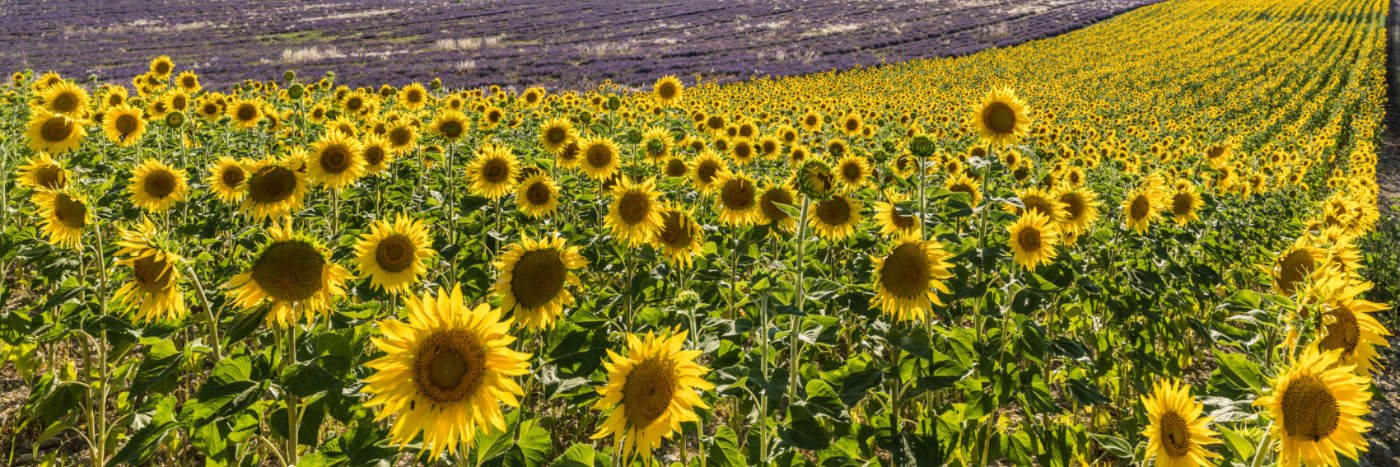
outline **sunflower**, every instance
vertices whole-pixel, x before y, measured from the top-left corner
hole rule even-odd
[[[979,106],[975,108],[974,122],[980,137],[987,144],[998,147],[1017,142],[1022,137],[1026,136],[1031,121],[1029,106],[1009,88],[998,88],[987,93]]]
[[[688,209],[674,203],[667,202],[659,209],[661,217],[661,223],[653,239],[654,246],[663,253],[668,263],[675,267],[683,269],[692,266],[693,256],[702,254],[703,236],[703,231]]]
[[[1154,458],[1155,465],[1166,467],[1192,467],[1211,464],[1207,459],[1220,456],[1208,450],[1205,446],[1220,444],[1215,432],[1207,426],[1213,417],[1202,416],[1203,404],[1192,399],[1189,394],[1189,387],[1172,381],[1160,381],[1154,385],[1153,395],[1141,397],[1149,418],[1149,424],[1142,433],[1150,441],[1146,451]]]
[[[732,142],[729,147],[729,153],[735,162],[741,165],[745,165],[753,162],[756,155],[756,149],[750,141],[743,139],[739,139]]]
[[[1305,237],[1299,237],[1292,246],[1279,256],[1270,272],[1273,277],[1273,288],[1278,294],[1290,296],[1295,294],[1314,274],[1325,259],[1326,255],[1325,251],[1315,245]]]
[[[24,165],[19,166],[17,183],[21,186],[37,189],[61,189],[67,187],[69,174],[62,164],[50,157],[47,153],[41,152],[26,159]]]
[[[1310,345],[1274,382],[1272,393],[1257,399],[1253,405],[1265,407],[1274,421],[1269,434],[1280,441],[1279,465],[1291,467],[1302,465],[1339,465],[1338,452],[1355,460],[1360,452],[1367,450],[1368,442],[1363,436],[1372,426],[1362,418],[1371,413],[1368,403],[1371,398],[1368,379],[1354,373],[1354,366],[1339,364],[1338,351],[1322,352]]]
[[[718,181],[723,172],[728,170],[726,165],[716,152],[707,149],[699,154],[693,162],[693,167],[691,171],[696,188],[702,193],[708,193],[713,191],[719,187]]]
[[[875,213],[874,218],[881,234],[893,238],[899,238],[903,236],[914,237],[921,237],[921,228],[915,216],[907,216],[898,214],[897,204],[907,200],[907,196],[898,193],[888,192],[885,200],[875,203]]]
[[[1033,187],[1021,190],[1016,194],[1022,206],[1014,210],[1018,216],[1024,216],[1027,211],[1037,211],[1049,218],[1053,222],[1058,222],[1065,217],[1065,206],[1052,194],[1040,188]]]
[[[1370,377],[1372,369],[1379,366],[1375,346],[1390,346],[1385,337],[1392,334],[1370,313],[1389,309],[1389,306],[1360,298],[1361,294],[1370,289],[1372,284],[1348,278],[1342,275],[1333,274],[1315,284],[1314,289],[1321,298],[1323,314],[1322,323],[1324,332],[1317,342],[1321,351],[1338,351],[1339,364],[1355,367],[1357,374]]]
[[[401,90],[398,96],[405,108],[411,111],[417,110],[422,108],[428,103],[429,97],[427,89],[420,82],[414,82]]]
[[[663,106],[670,106],[678,102],[683,96],[683,85],[679,79],[671,75],[667,75],[658,80],[653,87],[653,96],[658,103]]]
[[[1080,235],[1088,231],[1098,217],[1098,208],[1102,204],[1096,200],[1096,193],[1086,188],[1082,188],[1072,185],[1066,185],[1059,193],[1057,201],[1062,204],[1064,216],[1058,223],[1058,227],[1067,242],[1072,242]]]
[[[550,330],[562,314],[563,307],[574,304],[574,297],[567,289],[568,285],[583,286],[573,271],[587,264],[576,247],[567,246],[563,237],[554,236],[545,240],[523,239],[521,243],[512,244],[494,265],[501,272],[492,292],[500,298],[502,310],[512,313],[518,323],[536,330]]]
[[[516,158],[507,146],[487,143],[478,148],[476,159],[466,167],[467,178],[472,191],[491,200],[496,200],[512,191],[516,184],[519,167]]]
[[[1203,202],[1194,185],[1189,182],[1183,184],[1179,184],[1174,190],[1170,198],[1170,209],[1174,221],[1179,225],[1186,225],[1200,220],[1196,212]]]
[[[820,159],[810,159],[803,163],[797,170],[795,177],[797,190],[805,196],[819,201],[827,199],[832,196],[836,185],[835,176],[828,165]]]
[[[577,169],[580,163],[581,148],[577,139],[568,142],[564,146],[556,155],[556,165],[566,169]]]
[[[175,78],[175,85],[183,91],[187,93],[195,93],[201,90],[202,88],[197,75],[191,71],[183,71]]]
[[[579,144],[582,168],[586,176],[595,180],[601,180],[609,178],[618,172],[620,164],[618,160],[619,156],[619,150],[615,142],[605,137],[583,138]]]
[[[46,110],[40,110],[32,113],[27,126],[28,147],[36,151],[43,151],[55,155],[60,155],[70,150],[77,148],[87,133],[83,126],[83,122],[61,114],[52,113]]]
[[[167,210],[176,202],[184,198],[189,189],[185,172],[163,163],[154,158],[148,158],[140,165],[136,167],[130,181],[128,190],[135,205],[148,212],[163,212]]]
[[[169,78],[174,69],[174,64],[169,56],[162,55],[151,61],[149,65],[149,72],[151,76],[157,79],[162,80]]]
[[[302,158],[294,154],[286,162],[270,159],[259,161],[248,167],[249,176],[245,183],[246,195],[242,203],[241,209],[258,220],[287,216],[302,207],[305,195],[308,190],[304,174],[294,169]]]
[[[981,191],[981,186],[978,181],[966,175],[955,175],[947,178],[944,187],[950,191],[969,194],[971,206],[977,206],[981,204],[983,197]]]
[[[118,85],[112,85],[100,94],[101,98],[99,104],[99,108],[108,109],[127,104],[129,95],[125,87]]]
[[[437,253],[427,247],[432,243],[430,234],[424,224],[403,214],[398,214],[392,222],[378,220],[371,225],[369,233],[362,234],[355,246],[358,266],[362,277],[369,277],[372,286],[393,294],[405,294],[410,292],[410,288],[428,271],[424,262]]]
[[[833,242],[847,239],[854,234],[855,228],[862,220],[862,205],[859,200],[839,195],[835,195],[819,202],[814,206],[814,215],[809,216],[808,225],[816,230],[817,234],[828,241]]]
[[[394,159],[394,152],[390,147],[385,137],[371,133],[367,133],[364,137],[362,143],[365,175],[377,174],[387,169]]]
[[[639,183],[633,181],[628,177],[624,177],[612,189],[613,200],[610,205],[605,223],[610,227],[613,237],[620,241],[624,241],[633,246],[638,246],[649,242],[661,223],[660,206],[654,180],[648,179]]]
[[[540,219],[555,212],[558,204],[559,191],[553,180],[544,174],[535,174],[522,181],[516,189],[516,202],[518,207],[526,216],[536,219]]]
[[[628,334],[628,351],[625,357],[608,349],[609,360],[603,364],[608,372],[608,384],[598,391],[601,398],[593,407],[598,410],[613,409],[592,439],[600,439],[612,435],[614,446],[629,458],[639,453],[647,453],[660,446],[662,438],[669,438],[680,429],[682,422],[698,422],[694,408],[709,409],[695,390],[711,390],[715,387],[703,378],[710,370],[697,364],[694,360],[703,353],[699,350],[681,350],[687,334],[683,331],[668,338],[649,332],[644,339],[634,334]],[[626,447],[620,445],[625,435]]]
[[[63,247],[78,247],[81,243],[81,235],[88,222],[89,212],[88,201],[84,196],[67,188],[51,190],[42,190],[34,196],[33,200],[39,208],[41,217],[40,227],[50,243]]]
[[[540,133],[539,140],[542,147],[548,152],[552,154],[559,154],[569,142],[576,140],[578,137],[578,132],[569,120],[561,118],[553,118],[543,123],[540,128]]]
[[[390,126],[386,131],[385,136],[389,148],[396,154],[403,154],[417,147],[418,141],[418,136],[417,129],[412,125],[405,121],[399,121]]]
[[[501,319],[502,311],[483,304],[469,309],[464,303],[459,285],[450,291],[439,289],[435,297],[431,292],[409,297],[404,308],[408,322],[388,318],[377,322],[384,337],[371,337],[371,342],[386,355],[365,364],[376,372],[365,378],[364,392],[372,395],[364,404],[378,407],[376,421],[394,417],[389,442],[402,448],[422,435],[422,451],[434,461],[445,451],[452,456],[461,444],[471,445],[478,433],[503,432],[506,424],[499,405],[518,406],[523,391],[513,377],[529,374],[529,355],[509,348],[516,339],[509,335],[511,319]]]
[[[725,171],[719,175],[715,185],[719,187],[719,194],[716,200],[716,209],[722,222],[728,225],[739,226],[745,226],[755,224],[762,215],[758,202],[755,182],[741,171]]]
[[[1058,230],[1049,217],[1037,210],[1027,210],[1015,223],[1008,228],[1010,235],[1010,241],[1014,254],[1014,260],[1031,272],[1041,263],[1049,264],[1056,255],[1056,247],[1060,235]]]
[[[893,246],[885,256],[873,258],[876,295],[875,300],[886,315],[898,321],[917,320],[927,320],[934,304],[943,305],[936,292],[951,293],[942,281],[953,276],[949,269],[953,266],[945,260],[951,256],[938,242],[921,240],[916,236],[905,236]]]
[[[667,160],[670,156],[673,149],[673,141],[670,133],[667,129],[660,127],[650,127],[643,133],[642,138],[641,147],[648,160],[654,163],[659,163]]]
[[[146,130],[147,124],[140,109],[130,105],[121,105],[108,109],[103,118],[103,128],[105,136],[111,141],[121,146],[132,146],[139,142]]]
[[[115,243],[120,249],[116,255],[126,257],[118,261],[119,265],[130,267],[132,272],[131,281],[125,284],[113,294],[112,301],[122,307],[139,306],[134,316],[137,321],[148,322],[162,319],[179,320],[185,318],[187,311],[179,286],[181,275],[178,268],[183,260],[180,256],[161,245],[156,236],[158,231],[155,225],[148,220],[144,219],[132,229],[122,228],[119,233],[120,239]]]
[[[670,156],[665,163],[664,172],[667,177],[674,178],[685,178],[689,173],[689,166],[683,157],[676,156]]]
[[[44,103],[43,110],[56,114],[78,119],[82,118],[84,113],[87,109],[89,96],[86,90],[68,81],[62,81],[47,88],[41,95]]]
[[[860,114],[853,112],[843,117],[841,121],[841,131],[848,136],[852,136],[853,137],[861,134],[864,125]]]
[[[244,309],[254,308],[265,300],[270,300],[271,311],[267,316],[269,322],[285,326],[304,320],[309,323],[319,314],[329,315],[334,297],[344,295],[343,282],[352,277],[347,270],[330,262],[330,252],[318,242],[294,232],[289,221],[281,226],[271,225],[267,240],[245,273],[237,275],[225,285],[232,290],[231,299]]]
[[[871,171],[868,163],[864,157],[852,154],[842,158],[837,163],[835,169],[836,177],[843,191],[848,193],[856,191],[866,184]]]
[[[337,131],[331,131],[324,134],[321,139],[311,144],[311,150],[304,160],[309,172],[308,177],[311,181],[322,184],[333,190],[339,190],[353,183],[364,174],[363,145],[353,137]]]
[[[447,110],[439,113],[432,122],[430,127],[433,132],[441,136],[448,141],[455,141],[461,138],[466,132],[468,128],[465,114],[457,111]]]
[[[209,166],[209,175],[204,179],[219,200],[230,203],[241,201],[246,194],[243,183],[248,177],[248,172],[244,164],[229,157],[225,156],[220,158]]]
[[[263,117],[263,112],[262,107],[258,102],[250,100],[239,100],[228,106],[227,112],[235,127],[242,129],[249,129],[257,126],[259,122]]]
[[[1126,226],[1130,228],[1139,234],[1145,233],[1153,220],[1160,216],[1159,212],[1163,209],[1162,199],[1153,187],[1144,185],[1130,193],[1122,205],[1126,221]]]
[[[814,111],[809,111],[800,118],[799,125],[803,130],[814,133],[820,130],[823,120],[822,115]]]
[[[183,112],[189,108],[189,95],[182,91],[177,89],[166,92],[160,100],[164,103],[165,109],[170,112],[178,111]]]
[[[795,197],[793,192],[786,183],[770,183],[759,197],[759,206],[762,217],[758,219],[761,224],[774,226],[774,231],[792,233],[796,228],[796,219],[777,206],[780,204],[794,207]]]

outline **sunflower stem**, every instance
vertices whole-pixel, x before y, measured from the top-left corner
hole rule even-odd
[[[187,265],[187,270],[195,286],[197,292],[197,296],[205,313],[205,318],[208,323],[212,350],[214,357],[213,363],[217,364],[222,359],[218,329],[218,322],[210,305],[203,285],[196,273],[195,269],[191,265]]]
[[[296,396],[290,392],[287,388],[283,388],[286,399],[286,404],[288,424],[288,446],[286,458],[290,466],[298,463],[298,446],[299,424]],[[284,370],[287,366],[296,364],[297,359],[296,350],[297,324],[293,323],[287,327],[287,338],[285,342],[287,349],[287,360],[284,364]]]
[[[799,336],[801,329],[801,318],[804,314],[805,304],[805,293],[803,284],[804,274],[805,244],[807,228],[806,220],[810,204],[810,197],[804,197],[798,220],[797,255],[795,263],[796,274],[795,289],[795,298],[798,310],[798,314],[792,316],[790,324],[789,347],[791,359],[788,394],[790,404],[796,401],[800,367],[800,345]]]
[[[1268,443],[1272,440],[1271,431],[1274,422],[1271,421],[1268,426],[1264,429],[1259,442],[1256,446],[1253,460],[1251,462],[1250,467],[1258,467],[1262,466],[1265,452],[1268,451]]]

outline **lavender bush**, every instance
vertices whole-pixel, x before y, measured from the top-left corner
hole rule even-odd
[[[796,0],[656,1],[622,0],[431,1],[427,0],[249,0],[225,1],[150,0],[18,0],[0,7],[0,43],[16,45],[0,49],[0,72],[31,68],[81,78],[93,75],[104,81],[124,81],[143,71],[146,62],[162,53],[202,75],[205,86],[221,87],[246,77],[274,77],[287,68],[315,74],[335,70],[339,82],[352,85],[403,84],[440,77],[451,86],[512,85],[581,88],[609,79],[625,85],[645,85],[664,74],[722,80],[744,79],[752,76],[800,74],[921,57],[959,55],[1060,34],[1157,0],[944,0],[913,3],[891,0],[813,2]]]

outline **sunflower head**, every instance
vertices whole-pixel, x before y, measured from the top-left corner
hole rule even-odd
[[[120,249],[117,254],[124,257],[117,264],[130,268],[131,279],[113,294],[113,301],[123,307],[135,308],[135,318],[139,321],[151,321],[163,319],[182,319],[186,314],[186,308],[178,285],[181,280],[179,268],[184,260],[161,241],[158,228],[147,219],[121,229],[116,244]]]
[[[374,287],[396,294],[408,293],[410,289],[427,271],[426,261],[437,253],[427,247],[433,242],[425,224],[400,213],[392,222],[381,220],[375,222],[368,233],[363,234],[355,246],[361,277],[368,277]]]
[[[56,155],[60,155],[66,152],[77,148],[87,133],[82,122],[63,114],[53,113],[46,110],[40,110],[32,113],[27,126],[28,147],[36,151],[41,151]]]
[[[351,276],[345,269],[330,262],[330,253],[324,246],[308,237],[295,233],[288,222],[282,226],[272,225],[267,240],[245,272],[234,277],[226,286],[233,289],[231,300],[247,310],[268,300],[272,308],[267,318],[271,322],[285,326],[304,320],[310,322],[319,314],[329,314],[333,297],[344,296],[343,282]]]
[[[593,407],[600,410],[613,409],[606,420],[600,424],[594,440],[612,436],[616,444],[626,437],[626,447],[618,446],[628,458],[639,453],[645,454],[660,446],[663,438],[669,439],[680,427],[682,422],[699,421],[694,408],[709,409],[696,390],[711,390],[715,387],[703,378],[710,370],[694,362],[702,352],[698,350],[681,350],[687,333],[680,332],[670,336],[658,336],[653,333],[642,336],[631,334],[627,335],[628,347],[625,356],[609,350],[609,361],[604,364],[608,372],[608,384],[599,390],[600,400]]]
[[[657,102],[664,106],[670,106],[676,103],[682,98],[683,92],[683,86],[679,79],[671,75],[667,75],[656,82],[653,87],[653,94]]]
[[[816,230],[817,234],[822,238],[832,242],[844,240],[853,235],[862,218],[861,212],[863,207],[859,200],[839,195],[834,195],[815,204],[812,214],[808,216],[808,225]]]
[[[339,190],[355,182],[364,174],[365,162],[363,156],[364,149],[362,144],[354,137],[338,131],[328,131],[321,139],[311,144],[311,150],[305,157],[304,161],[308,169],[310,180],[335,190]]]
[[[575,247],[567,247],[562,237],[555,236],[544,240],[525,239],[521,243],[513,244],[494,265],[501,273],[493,292],[501,298],[502,309],[513,314],[518,323],[534,329],[551,329],[562,314],[563,307],[574,304],[574,297],[567,289],[567,285],[582,286],[573,271],[587,264]]]
[[[55,114],[68,116],[74,118],[81,118],[88,107],[89,96],[86,90],[68,81],[62,81],[49,87],[41,94],[44,104],[44,109]]]
[[[1155,384],[1153,394],[1143,396],[1142,400],[1148,414],[1149,424],[1142,434],[1149,440],[1148,453],[1154,457],[1157,465],[1208,465],[1208,458],[1221,457],[1205,447],[1219,442],[1215,432],[1207,428],[1212,418],[1202,416],[1203,404],[1190,398],[1188,387],[1173,381],[1160,381]]]
[[[1028,270],[1033,271],[1038,265],[1050,263],[1057,254],[1056,249],[1060,235],[1059,231],[1049,217],[1036,210],[1027,210],[1017,221],[1008,228],[1010,235],[1010,241],[1014,256],[1014,260]]]
[[[174,70],[175,65],[169,56],[162,55],[152,60],[149,65],[149,71],[150,75],[158,79],[163,80],[168,78]]]
[[[1059,226],[1067,241],[1071,241],[1079,235],[1088,231],[1098,216],[1098,207],[1102,204],[1096,200],[1095,193],[1087,189],[1066,185],[1059,193],[1057,200],[1063,207],[1063,217],[1059,222]]]
[[[516,202],[521,211],[531,218],[540,219],[553,213],[556,209],[559,202],[559,191],[553,180],[547,175],[542,173],[529,176],[516,187]]]
[[[653,242],[658,249],[664,253],[666,258],[669,263],[680,268],[688,268],[691,264],[694,256],[701,253],[701,247],[703,243],[703,231],[688,210],[678,205],[669,202],[660,207],[661,223],[654,237]]]
[[[513,190],[520,169],[516,158],[507,146],[487,143],[478,148],[476,159],[467,168],[467,176],[472,190],[476,193],[489,199],[496,200]]]
[[[796,226],[796,220],[782,209],[778,205],[795,206],[795,196],[788,183],[775,183],[768,186],[759,197],[759,209],[762,216],[759,220],[761,223],[774,226],[776,231],[792,233]]]
[[[1031,123],[1029,106],[1023,101],[1010,88],[998,88],[987,93],[979,106],[975,109],[974,124],[982,140],[990,145],[998,147],[1013,143],[1025,136]]]
[[[593,138],[586,138],[579,143],[580,155],[583,171],[590,179],[599,180],[608,178],[618,172],[620,166],[618,145],[612,140],[604,137],[595,137]]]
[[[34,197],[34,202],[39,208],[41,215],[40,227],[50,243],[60,246],[76,248],[81,245],[81,235],[87,224],[90,210],[86,197],[70,188],[39,191]]]
[[[952,255],[943,250],[942,246],[936,242],[919,240],[916,236],[909,236],[895,243],[887,255],[874,258],[874,272],[876,291],[876,301],[882,310],[896,321],[927,320],[934,304],[943,305],[936,292],[951,293],[942,281],[953,276],[949,269],[953,266],[945,260]]]
[[[1270,434],[1281,442],[1279,453],[1280,465],[1338,465],[1338,453],[1356,460],[1359,451],[1366,450],[1368,444],[1363,435],[1370,430],[1371,424],[1362,418],[1370,413],[1368,402],[1371,398],[1368,379],[1353,373],[1353,366],[1339,364],[1337,351],[1321,352],[1314,346],[1310,346],[1274,381],[1272,393],[1256,400],[1254,405],[1265,407],[1274,421]]]
[[[62,164],[52,158],[46,153],[41,152],[26,159],[25,163],[19,167],[18,178],[18,185],[36,189],[56,190],[67,187],[69,174]]]
[[[1145,233],[1153,220],[1160,216],[1159,211],[1163,209],[1162,200],[1155,188],[1145,184],[1129,194],[1123,203],[1122,207],[1127,226],[1139,234]]]
[[[809,159],[800,166],[796,175],[798,192],[809,198],[820,201],[830,198],[836,189],[836,176],[825,162],[818,159]]]
[[[555,118],[547,121],[541,125],[540,132],[540,144],[547,151],[551,153],[557,154],[561,152],[567,144],[577,139],[579,135],[577,131],[569,120],[561,118]]]
[[[302,163],[299,161],[305,157],[304,153],[297,153],[288,158],[292,161],[285,162],[269,159],[254,163],[248,169],[249,174],[244,186],[246,191],[242,206],[242,210],[259,220],[286,216],[301,208],[307,188],[305,176],[295,168]]]
[[[698,190],[705,194],[713,191],[718,188],[718,181],[723,172],[727,171],[727,167],[717,154],[710,150],[706,150],[699,154],[693,163],[694,167],[691,171],[693,174],[693,180]]]
[[[742,172],[737,171],[733,172],[726,171],[721,173],[717,181],[718,191],[716,206],[721,221],[728,225],[745,226],[755,223],[761,215],[758,204],[757,187],[754,181]]]
[[[606,220],[615,238],[632,246],[642,245],[650,241],[661,221],[659,210],[660,204],[657,199],[659,195],[655,189],[655,182],[649,179],[641,182],[633,182],[629,177],[622,177],[622,181],[612,188],[613,199]]]
[[[1283,295],[1293,295],[1300,290],[1309,281],[1313,279],[1318,268],[1325,258],[1325,252],[1310,241],[1305,237],[1299,237],[1293,245],[1279,256],[1271,273],[1274,279],[1274,290]]]

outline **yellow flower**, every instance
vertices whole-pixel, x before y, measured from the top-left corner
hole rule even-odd
[[[550,330],[562,314],[563,307],[574,304],[574,297],[567,289],[568,284],[581,288],[581,283],[573,271],[587,264],[578,251],[578,247],[568,247],[562,237],[555,236],[543,240],[523,239],[521,243],[512,244],[494,265],[501,272],[492,292],[500,298],[502,311],[513,313],[518,323],[536,330]]]
[[[1371,428],[1371,423],[1362,419],[1371,412],[1368,403],[1371,398],[1368,379],[1354,373],[1353,366],[1340,364],[1337,351],[1319,352],[1317,348],[1310,346],[1274,381],[1272,393],[1255,400],[1254,405],[1266,408],[1274,421],[1269,435],[1281,441],[1278,465],[1289,467],[1304,465],[1339,465],[1338,452],[1355,460],[1359,452],[1367,450],[1368,442],[1363,436]]]
[[[999,147],[1014,143],[1026,135],[1031,122],[1030,107],[1009,88],[999,88],[988,92],[975,110],[974,123],[982,140],[991,146]]]
[[[1385,336],[1392,335],[1371,313],[1390,309],[1386,305],[1362,299],[1360,295],[1371,288],[1371,283],[1351,279],[1341,274],[1332,274],[1318,280],[1311,289],[1320,298],[1322,312],[1320,339],[1316,342],[1321,351],[1338,351],[1339,365],[1354,366],[1358,374],[1370,377],[1372,369],[1381,366],[1375,346],[1390,346]]]
[[[67,187],[69,173],[60,162],[53,159],[46,153],[41,152],[27,158],[24,164],[19,167],[17,183],[21,186],[37,189],[61,189]]]
[[[838,161],[835,169],[836,177],[844,192],[850,193],[858,190],[866,184],[871,171],[868,163],[864,157],[852,154],[843,158]]]
[[[559,118],[554,118],[547,121],[541,125],[539,141],[542,147],[548,152],[554,154],[559,154],[569,142],[575,141],[578,137],[577,131],[572,124],[567,119]]]
[[[862,205],[859,200],[835,194],[831,198],[815,203],[812,214],[808,216],[808,225],[815,230],[820,237],[830,242],[845,240],[854,234],[855,228],[862,220]]]
[[[61,114],[57,114],[44,110],[33,112],[27,125],[28,147],[36,151],[43,151],[55,155],[60,155],[66,152],[77,148],[87,133],[83,126],[83,122]]]
[[[362,153],[364,161],[364,169],[366,175],[370,175],[377,174],[387,169],[394,159],[395,152],[390,146],[385,137],[371,133],[369,133],[364,136],[362,145],[363,149]]]
[[[1154,386],[1153,394],[1142,396],[1142,401],[1148,414],[1149,424],[1142,433],[1148,440],[1148,454],[1153,457],[1155,465],[1166,467],[1192,467],[1212,464],[1207,459],[1221,457],[1206,449],[1207,445],[1220,444],[1215,432],[1207,426],[1213,418],[1202,416],[1203,404],[1192,399],[1189,394],[1189,387],[1173,381],[1159,381]]]
[[[898,193],[888,192],[885,200],[875,203],[875,213],[874,218],[881,235],[893,238],[905,237],[921,237],[921,227],[915,216],[899,215],[896,204],[909,200],[907,196]]]
[[[124,228],[119,231],[120,238],[115,244],[121,248],[116,255],[126,257],[118,261],[119,265],[130,267],[132,272],[131,280],[113,294],[112,301],[122,307],[139,306],[135,314],[135,320],[146,322],[164,319],[179,320],[186,316],[187,311],[179,286],[182,277],[179,268],[183,258],[160,245],[156,238],[158,230],[148,219],[130,229]]]
[[[517,181],[519,167],[516,159],[508,146],[487,143],[478,148],[476,159],[466,167],[467,179],[473,192],[488,199],[495,200],[511,192]]]
[[[251,309],[267,300],[272,308],[266,318],[270,322],[287,327],[300,321],[312,322],[317,314],[329,315],[334,297],[345,295],[343,282],[352,276],[343,268],[330,262],[330,252],[318,242],[294,232],[288,219],[286,224],[270,226],[268,238],[246,272],[235,276],[225,287],[232,289],[230,300],[245,309]]]
[[[1028,270],[1032,271],[1041,264],[1049,264],[1055,257],[1057,253],[1056,249],[1059,239],[1059,231],[1047,216],[1037,210],[1027,210],[1014,224],[1008,227],[1011,246],[1014,253],[1014,260]]]
[[[1162,199],[1155,188],[1149,184],[1144,184],[1129,194],[1123,203],[1122,208],[1125,218],[1126,227],[1130,228],[1139,234],[1144,234],[1148,229],[1152,221],[1160,216],[1160,211],[1164,208]]]
[[[395,417],[389,435],[389,442],[402,448],[422,435],[421,453],[435,461],[443,452],[454,454],[460,445],[471,445],[477,435],[505,431],[505,423],[500,404],[516,407],[523,392],[513,377],[529,374],[529,354],[514,351],[509,347],[516,339],[509,334],[511,319],[502,319],[501,311],[484,304],[469,309],[465,304],[459,287],[454,285],[450,293],[443,289],[408,298],[404,311],[409,321],[386,319],[377,323],[384,337],[371,337],[371,342],[386,354],[366,364],[374,373],[364,379],[364,392],[372,395],[365,405],[378,406],[375,421]]]
[[[658,194],[655,189],[655,182],[650,179],[637,183],[632,182],[629,177],[623,177],[622,181],[615,186],[612,191],[613,198],[605,221],[611,230],[613,237],[632,246],[638,246],[649,242],[661,223],[659,208]]]
[[[1325,251],[1315,245],[1306,237],[1297,238],[1293,245],[1279,256],[1270,272],[1273,278],[1273,289],[1279,294],[1289,296],[1293,295],[1313,277],[1319,266],[1325,259]]]
[[[648,453],[659,447],[663,438],[669,439],[680,430],[681,423],[699,421],[694,408],[709,409],[695,390],[711,390],[715,387],[703,378],[710,370],[694,362],[702,352],[698,350],[681,350],[687,333],[680,332],[668,338],[649,333],[643,339],[635,334],[627,334],[628,348],[626,357],[608,349],[609,361],[603,364],[608,372],[608,384],[598,391],[601,398],[593,407],[598,410],[613,409],[592,437],[597,440],[612,435],[615,446],[627,460],[639,453]]]
[[[697,189],[703,193],[710,193],[719,187],[718,181],[723,172],[727,171],[728,169],[722,159],[712,150],[707,149],[700,153],[693,162],[693,167],[691,171],[693,175],[693,181]]]
[[[228,106],[227,112],[234,126],[241,129],[249,129],[257,126],[263,115],[262,107],[259,102],[248,100],[241,100],[233,103]]]
[[[103,120],[103,128],[105,136],[111,141],[121,146],[131,146],[136,144],[140,141],[146,130],[147,124],[140,109],[130,105],[121,105],[108,109]]]
[[[333,190],[340,190],[358,180],[364,173],[363,145],[353,137],[337,131],[329,131],[319,140],[311,144],[311,152],[306,155],[304,160],[309,172],[309,180],[322,184]]]
[[[1059,230],[1065,238],[1065,242],[1072,243],[1080,235],[1087,232],[1094,224],[1098,217],[1098,208],[1102,204],[1096,200],[1096,194],[1088,189],[1067,184],[1059,193],[1057,200],[1063,207],[1063,217],[1058,223]]]
[[[772,226],[775,234],[780,232],[791,233],[796,230],[796,219],[780,208],[778,204],[794,206],[795,200],[794,194],[787,183],[770,183],[768,187],[759,197],[759,208],[762,215],[759,219],[759,223]]]
[[[401,89],[398,95],[403,106],[411,111],[423,108],[427,103],[429,99],[429,94],[426,88],[420,83],[415,82]]]
[[[149,65],[149,71],[150,75],[160,80],[164,80],[171,76],[175,65],[169,56],[162,55],[162,56],[152,60]]]
[[[467,126],[466,117],[460,112],[450,110],[446,110],[439,113],[432,123],[431,128],[434,133],[439,135],[448,141],[455,141],[461,138],[467,132]]]
[[[582,139],[579,143],[580,153],[582,160],[582,169],[589,178],[596,180],[603,180],[609,178],[618,172],[620,166],[619,159],[619,151],[615,142],[605,137],[591,137]]]
[[[410,289],[427,271],[425,261],[437,254],[429,247],[433,241],[424,223],[400,213],[392,222],[377,220],[371,225],[368,233],[362,234],[355,246],[358,266],[362,277],[369,277],[372,286],[396,294],[410,293]]]
[[[141,165],[137,166],[131,179],[128,190],[134,204],[148,212],[163,212],[167,210],[176,202],[184,198],[189,189],[185,172],[176,169],[153,158],[148,158]]]
[[[653,94],[657,102],[663,106],[670,106],[678,102],[683,96],[683,86],[680,80],[671,75],[667,75],[657,81],[653,87]]]
[[[716,200],[716,209],[719,214],[720,221],[727,225],[740,226],[747,226],[756,223],[762,215],[758,205],[755,182],[742,172],[733,172],[725,171],[719,175],[715,185],[719,187],[719,193]]]
[[[209,166],[209,174],[205,180],[212,190],[217,198],[228,203],[235,203],[243,199],[247,192],[243,183],[248,177],[248,172],[243,163],[226,156],[223,156]]]
[[[654,246],[663,253],[668,263],[680,269],[690,268],[694,256],[702,253],[703,231],[698,223],[694,219],[688,209],[674,203],[667,202],[660,208],[661,224],[653,239]]]
[[[540,219],[555,212],[558,204],[559,190],[553,180],[543,173],[530,176],[517,186],[515,199],[518,207],[526,216],[535,219]]]
[[[61,81],[47,88],[42,94],[44,105],[43,110],[76,119],[81,119],[87,110],[89,95],[84,89],[68,81]]]
[[[943,305],[936,292],[951,293],[942,281],[953,276],[949,269],[953,266],[945,260],[951,256],[938,242],[921,240],[916,236],[907,236],[902,240],[895,242],[887,254],[873,259],[876,295],[875,301],[885,314],[896,321],[929,320],[933,304]]]
[[[81,235],[88,222],[88,211],[87,198],[68,188],[61,188],[52,190],[42,190],[34,196],[34,202],[39,207],[41,218],[40,227],[50,243],[63,247],[75,248],[81,245]]]

